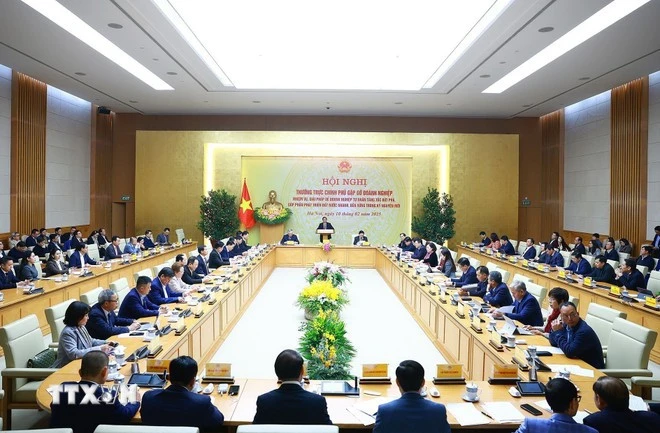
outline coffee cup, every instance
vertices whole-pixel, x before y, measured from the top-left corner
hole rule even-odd
[[[509,336],[505,337],[507,338],[506,346],[509,347],[515,347],[515,336]]]
[[[108,373],[111,374],[115,374],[118,370],[118,365],[116,361],[110,361],[108,364]]]
[[[565,368],[558,372],[558,377],[570,380],[571,372],[566,369]]]
[[[489,329],[494,330],[496,330],[496,321],[494,320],[490,320],[489,325]]]
[[[123,348],[118,347],[116,348],[115,349],[115,357],[118,365],[124,364],[125,360],[125,353]]]
[[[481,308],[478,306],[474,306],[472,309],[472,313],[473,317],[478,317],[481,311]]]
[[[4,293],[0,292],[0,302],[3,301],[4,301]]]
[[[471,383],[466,384],[466,396],[468,400],[476,400],[479,396],[479,390],[480,392],[478,385],[473,382]]]
[[[154,327],[152,327],[147,330],[147,338],[151,339],[155,338],[156,334],[156,328]]]

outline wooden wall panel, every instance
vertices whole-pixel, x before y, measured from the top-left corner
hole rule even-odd
[[[113,134],[114,114],[97,114],[97,107],[93,105],[91,155],[90,178],[90,225],[96,229],[104,226],[109,236],[115,235],[112,231],[112,187],[113,165]]]
[[[563,213],[564,153],[564,113],[563,109],[541,117],[541,152],[542,156],[541,169],[541,178],[536,180],[543,186],[542,193],[541,214],[541,240],[549,240],[551,232],[560,230],[563,226]]]
[[[47,86],[43,83],[23,74],[14,71],[12,76],[11,127],[11,180],[10,219],[12,229],[29,234],[32,228],[42,228],[45,223],[45,189]]]
[[[640,245],[646,238],[647,198],[648,132],[648,77],[644,77],[612,90],[611,99],[611,180],[610,231],[613,237],[627,237],[635,246],[637,252]]]

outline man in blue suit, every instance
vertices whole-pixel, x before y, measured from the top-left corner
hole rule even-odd
[[[489,271],[486,266],[479,266],[476,271],[477,279],[477,283],[475,284],[464,285],[457,290],[461,296],[469,295],[484,298],[487,292],[488,286],[488,281]]]
[[[571,255],[571,262],[566,270],[574,273],[579,275],[586,276],[592,274],[592,268],[588,261],[581,256],[583,255],[575,250]]]
[[[136,287],[131,290],[126,296],[121,304],[118,316],[123,318],[138,319],[145,317],[157,316],[159,313],[159,306],[153,303],[148,299],[147,294],[150,292],[151,280],[148,276],[140,276],[136,283]],[[161,310],[166,311],[166,307],[161,307]]]
[[[171,385],[165,389],[156,389],[145,393],[142,399],[142,406],[140,412],[143,424],[161,426],[181,426],[196,427],[203,431],[220,431],[224,418],[223,414],[214,406],[209,396],[192,392],[198,370],[197,362],[189,356],[181,356],[172,360],[169,365],[169,372]]]
[[[208,251],[206,245],[199,245],[198,248],[198,254],[197,258],[198,264],[197,273],[203,276],[205,276],[209,274],[207,263],[208,257]]]
[[[641,249],[641,255],[637,259],[637,266],[646,266],[649,272],[655,268],[655,262],[652,256],[653,251],[653,247],[650,245],[644,245]]]
[[[50,428],[71,428],[74,433],[93,433],[99,424],[122,425],[128,425],[139,409],[140,405],[138,396],[138,401],[122,404],[114,391],[109,389],[104,386],[107,380],[109,359],[107,354],[102,351],[97,350],[86,353],[82,358],[80,370],[80,382],[65,382],[60,385],[59,392],[54,395],[51,405],[51,413]],[[94,389],[93,393],[98,403],[92,404],[84,388]],[[78,390],[74,394],[74,401],[69,401],[70,393],[66,390]]]
[[[529,237],[526,241],[526,248],[523,253],[523,258],[526,260],[532,260],[536,258],[537,252],[535,247],[534,246],[534,239]]]
[[[7,289],[21,287],[27,283],[19,281],[14,271],[14,267],[13,266],[14,262],[12,257],[6,256],[0,259],[0,289]]]
[[[584,246],[582,237],[577,236],[579,237],[575,237],[574,241],[575,245],[572,251],[574,252],[578,252],[583,255],[586,255],[587,253],[585,246]]]
[[[301,385],[304,370],[302,357],[296,350],[284,350],[277,357],[275,363],[275,371],[282,384],[279,388],[259,396],[256,403],[257,408],[253,424],[331,425],[332,423],[328,414],[326,399],[322,396],[304,390]]]
[[[422,240],[418,237],[413,239],[413,245],[414,243],[415,250],[411,258],[414,260],[423,260],[427,252],[426,251],[426,247],[422,244]]]
[[[211,251],[209,255],[208,264],[208,268],[209,270],[218,268],[225,265],[229,265],[229,260],[225,261],[222,257],[222,253],[225,248],[224,242],[220,241],[215,241],[214,247]]]
[[[514,300],[512,313],[504,313],[497,311],[492,312],[493,317],[498,318],[505,316],[518,321],[526,325],[535,326],[542,326],[544,323],[541,308],[538,302],[534,296],[527,292],[525,282],[515,280],[510,287],[510,292]]]
[[[581,359],[597,369],[604,369],[604,361],[602,351],[602,345],[593,329],[583,320],[579,316],[577,309],[572,302],[567,302],[561,305],[560,314],[561,321],[555,321],[552,325],[552,330],[549,335],[549,340],[552,346],[560,348],[567,357]]]
[[[605,250],[603,251],[603,255],[605,256],[607,260],[612,260],[617,262],[621,261],[620,260],[619,254],[614,247],[613,243],[609,241],[608,240],[605,244]]]
[[[564,258],[557,249],[552,246],[549,243],[547,247],[547,252],[548,256],[546,264],[547,264],[551,267],[564,267]]]
[[[95,260],[91,259],[87,253],[88,251],[88,245],[83,243],[77,246],[75,252],[71,256],[69,260],[69,268],[80,268],[83,264],[88,265],[96,265],[97,263]]]
[[[506,284],[502,282],[502,274],[498,271],[493,271],[489,273],[488,280],[488,292],[483,296],[484,301],[494,307],[499,307],[511,305],[513,302],[510,292]]]
[[[652,433],[657,432],[660,425],[660,415],[651,411],[633,411],[629,409],[629,391],[625,383],[619,378],[607,376],[601,376],[593,385],[595,403],[599,411],[587,416],[583,421],[585,425],[595,428],[600,433],[617,433],[631,431],[638,433]]]
[[[163,267],[159,272],[157,277],[151,282],[151,288],[148,295],[149,299],[153,304],[160,305],[171,303],[183,302],[183,298],[172,292],[169,287],[169,283],[174,275],[173,270],[169,267]]]
[[[500,253],[508,255],[516,255],[516,252],[507,235],[503,235],[501,238],[501,246],[499,250]]]
[[[457,262],[458,265],[462,272],[461,278],[455,278],[451,279],[452,285],[455,287],[460,288],[465,285],[478,283],[476,270],[472,267],[468,258],[466,257],[461,257]]]
[[[578,395],[577,389],[573,383],[563,378],[556,378],[550,380],[546,385],[545,398],[553,413],[549,419],[537,418],[526,418],[515,433],[599,433],[593,428],[577,423],[573,418],[578,412],[580,398]]]
[[[125,245],[123,253],[126,254],[136,254],[141,251],[136,237],[132,237],[128,240],[130,241]]]
[[[280,242],[281,245],[287,245],[287,242],[291,242],[295,245],[296,245],[300,243],[298,238],[293,229],[289,229],[285,235],[283,237]]]
[[[170,245],[169,237],[170,233],[170,229],[167,227],[163,229],[163,232],[158,235],[157,238],[156,242],[161,245]]]
[[[89,317],[85,326],[91,337],[102,340],[106,340],[112,336],[129,332],[140,328],[140,324],[137,320],[133,319],[118,317],[114,311],[118,305],[118,296],[116,292],[111,289],[105,289],[98,295],[98,302],[90,308]]]
[[[638,290],[638,288],[646,288],[646,283],[643,275],[640,271],[636,269],[636,263],[635,259],[627,258],[621,266],[620,270],[618,269],[615,271],[617,275],[616,279],[613,283],[621,287],[622,286],[629,290]]]
[[[120,237],[116,236],[112,236],[110,245],[105,248],[105,260],[110,260],[114,259],[121,258],[122,252],[119,246]]]
[[[424,384],[424,369],[418,362],[411,360],[405,360],[400,363],[396,370],[396,383],[402,395],[399,399],[378,406],[373,433],[398,433],[406,431],[420,433],[450,433],[450,427],[447,420],[447,413],[444,405],[430,401],[421,396],[420,391]]]

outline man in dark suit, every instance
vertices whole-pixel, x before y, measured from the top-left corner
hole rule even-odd
[[[148,296],[149,299],[153,304],[160,305],[171,303],[183,302],[183,298],[177,294],[172,292],[169,287],[169,283],[174,274],[173,270],[169,267],[163,267],[159,272],[157,277],[153,279]]]
[[[639,433],[648,433],[657,432],[660,425],[660,415],[650,411],[633,411],[629,409],[629,391],[626,385],[621,379],[608,376],[602,376],[593,385],[594,399],[599,411],[588,416],[582,421],[586,425],[595,428],[600,433],[617,433],[629,431]]]
[[[629,290],[636,290],[639,288],[646,288],[646,283],[643,275],[640,271],[636,269],[636,263],[635,259],[627,258],[622,265],[620,269],[615,270],[617,276],[614,282],[617,286],[622,286]]]
[[[289,229],[285,235],[283,237],[280,243],[281,244],[286,246],[287,242],[291,242],[296,245],[300,243],[298,238],[293,229]]]
[[[482,231],[479,233],[481,240],[478,244],[478,246],[483,247],[481,246],[486,247],[490,245],[492,241],[491,240],[487,235],[485,231]]]
[[[77,228],[74,226],[75,227],[71,227],[69,232],[64,234],[60,235],[60,241],[64,246],[64,243],[70,240],[74,237],[75,231],[76,233]]]
[[[411,238],[408,236],[406,236],[403,241],[402,251],[405,252],[409,252],[414,253],[415,251],[416,250]]]
[[[422,244],[422,240],[418,237],[417,237],[413,239],[413,243],[415,247],[415,250],[411,258],[414,260],[423,260],[427,252],[426,247]]]
[[[609,241],[608,240],[605,244],[605,250],[603,251],[603,255],[605,256],[607,260],[613,260],[617,262],[621,261],[620,260],[619,254],[614,247],[613,243]]]
[[[75,252],[71,256],[69,260],[69,264],[71,268],[80,268],[83,264],[88,265],[96,265],[97,263],[95,260],[91,259],[87,253],[88,251],[88,245],[83,243],[77,246]]]
[[[485,266],[479,266],[476,270],[477,283],[475,284],[464,285],[457,290],[461,296],[466,296],[466,295],[479,297],[484,298],[487,292],[488,286],[489,269]]]
[[[655,266],[655,262],[652,256],[653,251],[653,247],[650,245],[643,245],[641,249],[641,255],[637,259],[637,266],[646,266],[649,272],[653,270]]]
[[[660,226],[655,226],[654,230],[655,234],[652,242],[651,245],[653,248],[653,257],[656,258],[660,258]]]
[[[114,259],[121,258],[122,252],[119,246],[120,238],[117,236],[112,236],[111,244],[107,246],[105,250],[105,260],[110,260]]]
[[[334,230],[334,228],[331,223],[327,222],[327,217],[323,216],[325,217],[322,217],[322,221],[317,228],[317,230],[320,229],[330,229]],[[326,235],[328,240],[329,240],[333,237],[331,236],[333,235],[330,234]],[[320,242],[323,242],[323,236],[325,235],[320,235]]]
[[[144,238],[144,246],[146,249],[150,249],[155,248],[155,246],[153,238],[153,234],[151,230],[146,230],[145,233],[143,240]]]
[[[147,297],[151,287],[151,279],[146,276],[139,276],[135,286],[126,296],[121,304],[118,316],[122,318],[137,319],[148,317],[156,316],[159,314],[159,310],[166,311],[166,307],[161,307],[160,310],[158,305],[152,303]]]
[[[118,317],[114,311],[118,305],[118,294],[111,289],[105,289],[98,295],[98,302],[90,308],[89,317],[85,326],[91,337],[102,340],[106,340],[112,336],[125,333],[136,330],[140,328],[140,324],[137,320],[133,319]]]
[[[475,284],[478,282],[477,278],[477,274],[475,268],[471,266],[469,259],[466,257],[461,257],[457,262],[458,265],[462,272],[461,278],[452,278],[451,282],[454,287],[460,288],[466,285],[471,284]]]
[[[363,242],[368,242],[368,238],[365,235],[364,231],[362,230],[361,229],[358,233],[358,236],[355,236],[353,240],[353,245],[362,245]]]
[[[519,429],[515,433],[534,433],[538,432],[551,433],[598,433],[598,431],[588,426],[577,423],[573,418],[578,413],[580,398],[576,386],[568,380],[561,378],[554,378],[549,381],[546,386],[545,398],[553,413],[550,418],[525,418]]]
[[[594,281],[599,282],[604,282],[610,284],[614,284],[616,276],[613,267],[608,263],[604,255],[600,255],[595,258],[594,264],[594,268],[592,270],[591,277]]]
[[[196,272],[201,275],[204,276],[208,275],[209,273],[207,262],[208,258],[208,248],[204,245],[200,245],[198,248],[198,254],[197,258],[198,264],[197,270]]]
[[[20,262],[24,258],[28,257],[32,253],[28,249],[26,243],[20,240],[15,247],[11,248],[7,254],[10,257],[16,262]]]
[[[489,273],[488,280],[488,288],[487,292],[483,297],[484,301],[494,307],[499,308],[499,307],[511,305],[513,302],[510,292],[506,284],[502,280],[502,274],[498,271],[493,271]]]
[[[37,239],[39,235],[39,230],[35,229],[32,229],[31,232],[30,236],[27,237],[25,241],[27,247],[34,247],[38,244]]]
[[[223,260],[221,254],[224,249],[225,245],[222,241],[216,241],[213,248],[209,254],[208,267],[209,270],[218,268],[224,265],[228,265],[229,264],[228,260],[226,261]]]
[[[541,248],[538,256],[535,260],[539,263],[547,264],[549,260],[550,256],[548,249],[548,245],[547,242],[541,242],[540,245]]]
[[[170,229],[167,227],[165,228],[164,228],[162,233],[160,233],[157,237],[156,242],[161,245],[170,245],[169,237],[170,233]]]
[[[115,392],[105,387],[108,374],[108,367],[109,359],[106,353],[97,350],[88,352],[82,358],[80,372],[81,382],[65,382],[60,385],[59,392],[54,393],[51,405],[51,413],[50,428],[71,428],[74,433],[92,433],[101,424],[122,425],[129,424],[141,406],[139,402],[140,396],[138,392],[136,401],[122,404]],[[94,390],[93,394],[96,398],[93,405],[84,389],[89,387]],[[71,394],[66,390],[78,390],[73,394],[75,397],[73,402],[68,401]]]
[[[50,241],[47,246],[47,250],[50,255],[53,255],[55,251],[59,250],[62,251],[62,247],[60,243],[60,239],[58,233],[54,233],[49,236]]]
[[[209,396],[192,392],[198,370],[197,362],[189,356],[181,356],[172,360],[169,365],[169,372],[171,385],[165,389],[156,389],[145,393],[142,399],[142,406],[140,412],[143,424],[161,426],[183,426],[196,427],[203,431],[220,431],[224,418],[223,414],[214,406]]]
[[[326,401],[324,397],[304,390],[301,385],[303,374],[303,358],[296,350],[285,350],[277,356],[275,363],[275,372],[282,383],[279,388],[257,397],[257,408],[253,424],[278,424],[327,425],[332,424],[328,414]]]
[[[67,249],[76,249],[79,245],[83,245],[86,244],[86,243],[82,236],[82,232],[80,230],[76,230],[75,232],[69,241],[70,241],[69,246],[68,248],[64,247]]]
[[[588,261],[581,256],[583,255],[575,250],[571,255],[571,262],[566,270],[582,276],[587,276],[592,273],[592,268]]]
[[[583,239],[582,238],[578,236],[579,237],[575,237],[574,241],[575,245],[572,251],[574,252],[578,252],[583,255],[586,255],[586,249],[583,243]]]
[[[602,351],[602,346],[595,332],[585,321],[580,318],[576,306],[571,302],[567,302],[561,305],[560,314],[561,321],[553,322],[552,329],[549,335],[549,340],[552,346],[560,348],[568,358],[580,358],[595,368],[600,369],[604,369],[604,361]]]
[[[198,284],[202,284],[203,280],[201,276],[196,273],[197,268],[199,264],[196,257],[191,256],[187,259],[187,263],[184,269],[184,273],[182,277],[182,281],[187,284],[190,285]]]
[[[23,285],[24,283],[18,280],[13,268],[14,261],[11,257],[7,256],[0,259],[0,289],[5,289],[16,288]]]
[[[512,255],[516,255],[516,252],[507,235],[503,235],[501,238],[501,246],[499,250],[500,253],[505,254],[510,256]]]
[[[0,242],[0,259],[1,259],[8,256],[7,255],[4,250],[4,244],[1,240]]]
[[[47,246],[47,239],[45,236],[39,235],[37,238],[37,244],[32,250],[35,255],[41,258],[44,258],[47,252],[48,253],[49,252]]]
[[[536,258],[537,252],[535,247],[534,246],[534,239],[529,237],[526,241],[526,247],[523,253],[523,259],[528,260],[533,260]]]
[[[542,326],[544,322],[540,305],[534,296],[527,292],[525,282],[515,280],[510,287],[510,292],[514,300],[513,305],[513,311],[510,313],[503,313],[499,311],[492,311],[493,318],[500,318],[504,316],[508,317],[513,320],[516,320],[526,325],[535,326]]]
[[[396,370],[396,383],[401,393],[401,398],[379,406],[373,431],[375,433],[425,432],[450,433],[450,427],[447,420],[447,413],[444,405],[430,401],[421,396],[420,391],[424,384],[424,369],[418,362],[411,360],[405,360],[400,363]]]

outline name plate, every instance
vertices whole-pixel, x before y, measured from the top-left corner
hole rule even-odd
[[[154,352],[161,346],[159,341],[161,337],[157,336],[153,338],[148,345],[148,347],[149,351],[153,353]]]
[[[192,307],[192,312],[195,316],[199,316],[200,315],[203,313],[203,304],[199,303],[196,306]]]
[[[436,378],[441,379],[451,379],[462,378],[463,376],[462,364],[437,364]]]
[[[462,317],[466,316],[465,315],[464,308],[464,304],[459,302],[457,306],[456,314]]]
[[[529,367],[528,366],[526,354],[526,351],[521,348],[517,346],[514,351],[514,355],[513,357],[515,362],[516,362],[523,368]]]
[[[536,269],[540,271],[543,271],[544,269],[544,264],[539,263],[538,265],[537,263]]]
[[[492,378],[497,379],[516,379],[518,376],[518,366],[514,364],[494,364],[493,367],[493,371]]]
[[[175,331],[182,332],[182,331],[185,327],[185,321],[181,318],[179,318],[175,324],[173,326],[175,330]]]
[[[169,370],[170,360],[162,359],[147,359],[146,370],[148,372],[158,373],[162,373],[165,371]]]
[[[501,258],[502,256],[503,255],[499,252],[497,252],[496,255],[497,258]]]
[[[645,305],[653,308],[657,308],[657,302],[656,298],[652,297],[647,297],[645,301]]]
[[[529,260],[523,259],[521,262],[522,266],[527,267],[528,267],[529,262],[527,261]]]
[[[476,329],[477,330],[481,330],[481,320],[479,316],[480,315],[474,315],[472,319],[472,327]]]
[[[487,248],[487,250],[486,250],[488,255],[492,255],[493,251],[491,248]]]
[[[566,276],[566,271],[564,269],[560,269],[558,272],[558,277],[563,278],[567,277]]]
[[[205,377],[231,377],[231,363],[207,363],[205,368],[206,372]]]
[[[611,294],[619,296],[621,293],[620,294],[620,289],[618,286],[612,285],[611,284],[610,291]]]
[[[592,277],[585,277],[583,280],[583,284],[589,286],[592,284]]]
[[[388,377],[389,368],[389,364],[385,363],[378,363],[376,364],[362,364],[362,377],[367,378],[379,378]]]
[[[446,295],[446,291],[444,287],[445,286],[441,286],[439,296],[440,302],[445,303],[447,302]]]
[[[363,241],[362,244],[364,246],[370,246],[370,243],[367,241]]]
[[[502,347],[500,334],[496,331],[491,330],[490,335],[489,341],[493,346],[497,348],[501,348]]]

